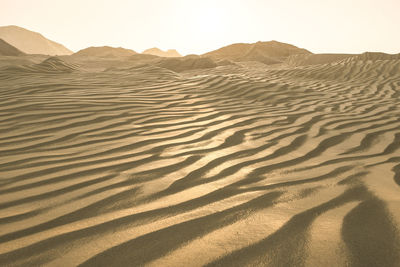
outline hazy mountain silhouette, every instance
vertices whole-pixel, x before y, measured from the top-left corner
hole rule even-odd
[[[69,55],[74,53],[62,45],[53,41],[49,40],[39,33],[34,32],[17,26],[4,26],[0,28],[0,38],[25,53],[30,54],[58,55]]]
[[[203,54],[203,56],[207,56],[217,60],[226,59],[236,61],[258,61],[267,64],[274,64],[283,62],[288,57],[292,55],[299,54],[313,54],[305,49],[299,48],[295,46],[288,44],[275,41],[270,41],[268,42],[259,42],[250,44],[244,43],[240,43],[229,45],[213,51]]]
[[[0,39],[0,55],[7,56],[16,56],[23,55],[24,53],[15,47],[6,42],[2,39]]]
[[[154,55],[162,57],[181,57],[181,55],[174,49],[170,49],[166,51],[164,51],[158,48],[151,48],[151,49],[144,50],[142,54],[147,54]]]
[[[104,47],[91,47],[83,49],[74,54],[74,56],[81,56],[102,57],[124,57],[131,56],[137,54],[136,52],[132,50],[119,47],[117,48],[106,46],[102,46]]]

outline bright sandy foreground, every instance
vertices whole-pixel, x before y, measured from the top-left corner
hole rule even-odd
[[[29,69],[11,68],[1,69],[0,77],[0,265],[99,266],[198,266],[207,264],[216,266],[400,266],[400,60],[360,60],[351,58],[329,64],[293,67],[282,66],[268,67],[261,64],[244,64],[177,73],[159,67],[124,64],[105,71],[81,69],[56,60],[51,68]]]

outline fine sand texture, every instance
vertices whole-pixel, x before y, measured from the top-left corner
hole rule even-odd
[[[291,56],[292,47],[282,54],[275,52],[276,43],[260,44],[246,48],[247,56],[233,62],[238,56],[224,51],[204,57],[161,59],[147,55],[108,58],[79,56],[51,57],[38,62],[37,58],[0,57],[0,266],[361,266],[400,266],[400,57],[381,54],[311,56],[303,49],[303,56]],[[262,60],[246,62],[261,52]],[[223,64],[216,64],[217,60],[225,60]]]

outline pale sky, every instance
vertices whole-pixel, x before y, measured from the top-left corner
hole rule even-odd
[[[292,44],[315,53],[361,53],[367,51],[377,51],[389,53],[400,53],[400,0],[130,0],[0,0],[0,26],[16,25],[41,33],[46,37],[62,44],[75,52],[86,47],[107,45],[128,48],[141,52],[147,48],[158,47],[162,49],[176,48],[181,54],[203,53],[237,42],[252,43],[250,42],[275,40]]]

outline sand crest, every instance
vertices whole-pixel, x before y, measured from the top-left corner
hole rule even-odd
[[[244,61],[233,62],[236,56],[165,58],[132,54],[122,57],[52,57],[39,61],[33,57],[0,57],[0,235],[0,266],[185,266],[313,266],[329,264],[333,266],[397,266],[400,261],[399,227],[400,223],[400,60],[397,55],[370,54],[349,56],[312,56],[304,49],[297,57],[291,53],[300,49],[290,46],[276,52],[275,44],[251,46]],[[253,57],[265,46],[269,47],[255,63]],[[269,65],[262,63],[268,58],[281,63]]]

